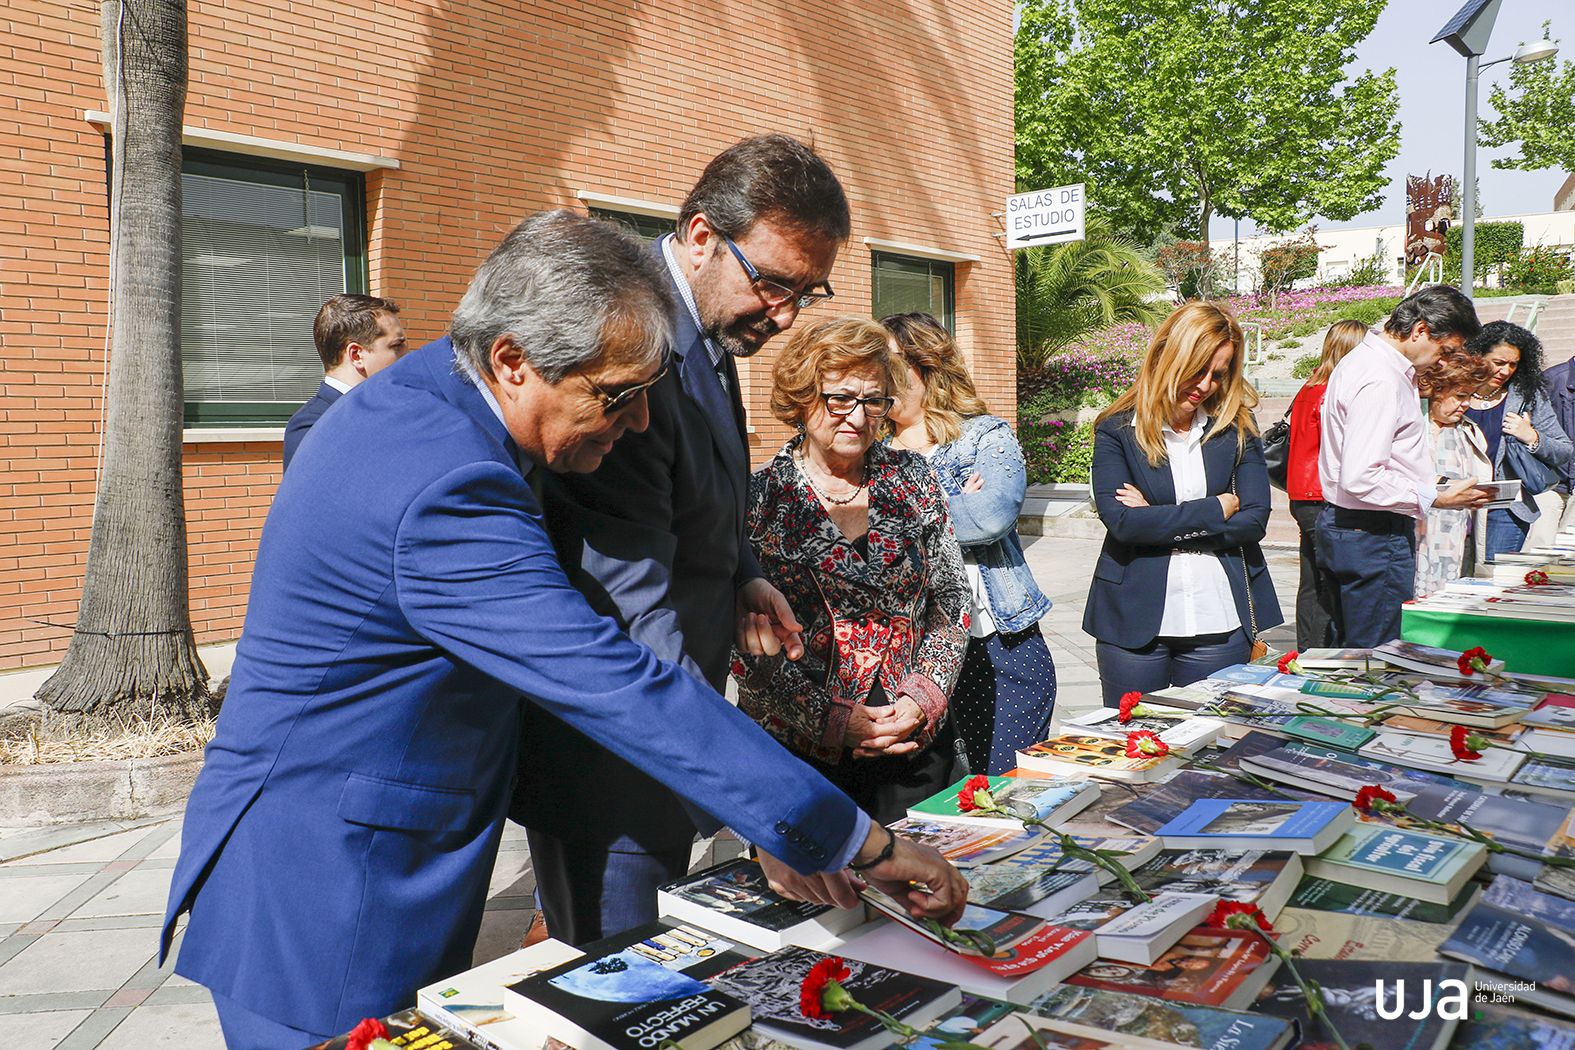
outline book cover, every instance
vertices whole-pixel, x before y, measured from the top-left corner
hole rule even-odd
[[[1020,824],[1001,827],[981,827],[956,822],[908,817],[889,825],[890,830],[905,837],[932,847],[955,866],[966,867],[1007,857],[1044,841],[1048,834],[1042,830],[1025,830]]]
[[[1298,852],[1319,852],[1325,844],[1354,822],[1354,812],[1349,804],[1339,802],[1276,800],[1251,800],[1223,798],[1198,800],[1177,817],[1159,829],[1157,834],[1166,845],[1208,845],[1194,840],[1217,840],[1221,845],[1251,842],[1267,842],[1270,848],[1286,848]]]
[[[1096,776],[1110,779],[1143,781],[1156,778],[1179,765],[1179,759],[1174,757],[1126,758],[1125,742],[1102,737],[1082,735],[1060,735],[1038,742],[1018,751],[1019,765],[1070,775]]]
[[[1564,729],[1549,729],[1531,727],[1524,729],[1521,739],[1521,746],[1528,750],[1537,752],[1567,761],[1575,759],[1575,733]]]
[[[1026,913],[1005,912],[973,903],[966,904],[962,915],[951,928],[952,932],[975,935],[985,940],[982,946],[978,941],[945,939],[913,919],[904,906],[878,890],[867,888],[861,895],[873,908],[899,926],[999,978],[1010,980],[1025,976],[1053,963],[1086,939],[1086,934]]]
[[[800,989],[811,968],[827,955],[807,949],[791,947],[735,965],[710,979],[712,988],[748,1004],[758,1030],[798,1047],[820,1047],[850,1050],[889,1046],[896,1039],[873,1017],[849,1010],[825,1020],[805,1017],[800,1009]],[[961,1002],[961,992],[939,982],[844,956],[850,976],[840,982],[857,1001],[874,1010],[882,1011],[915,1027],[922,1027]]]
[[[1375,648],[1372,654],[1386,664],[1403,669],[1447,679],[1469,680],[1471,676],[1464,675],[1459,670],[1460,651],[1439,648],[1396,639]],[[1503,671],[1504,662],[1499,659],[1489,660],[1488,669],[1494,672]]]
[[[1336,881],[1347,881],[1379,889],[1396,890],[1436,903],[1446,903],[1485,861],[1486,851],[1480,844],[1453,838],[1371,824],[1359,824],[1322,855],[1303,859],[1307,873]]]
[[[1384,719],[1382,725],[1389,730],[1417,735],[1449,738],[1453,732],[1457,723],[1412,715],[1396,714]],[[1472,727],[1474,732],[1497,742],[1507,744],[1516,741],[1522,734],[1522,727],[1514,722],[1498,728]]]
[[[1112,810],[1108,816],[1111,821],[1146,834],[1153,834],[1161,827],[1178,816],[1197,800],[1212,798],[1242,798],[1258,800],[1273,800],[1284,796],[1239,781],[1232,777],[1193,769],[1182,769],[1167,781],[1152,785],[1137,798]]]
[[[1024,778],[993,776],[988,777],[990,792],[997,802],[1016,816],[962,811],[958,802],[959,794],[970,778],[966,777],[938,793],[909,807],[908,816],[922,820],[945,820],[993,826],[1020,824],[1019,815],[1047,821],[1068,818],[1099,798],[1098,786],[1087,781],[1067,778]]]
[[[1133,871],[1134,879],[1149,893],[1164,891],[1210,894],[1224,900],[1255,904],[1272,921],[1296,887],[1302,875],[1302,860],[1294,852],[1226,849],[1194,849],[1190,850],[1166,850]]]
[[[498,1045],[533,1037],[527,1026],[518,1022],[506,1004],[505,988],[533,975],[584,955],[579,949],[550,938],[418,990],[417,1007],[436,1020],[489,1045]]]
[[[1575,1023],[1494,1006],[1476,1005],[1469,1020],[1464,1022],[1451,1044],[1451,1050],[1575,1050]]]
[[[1242,761],[1243,768],[1266,779],[1341,799],[1352,799],[1361,787],[1372,784],[1387,788],[1403,800],[1412,796],[1422,782],[1461,787],[1461,782],[1441,773],[1409,769],[1363,755],[1303,742],[1290,742],[1264,753],[1245,757]]]
[[[1312,876],[1305,876],[1292,894],[1289,905],[1300,908],[1347,913],[1355,915],[1408,919],[1431,924],[1449,923],[1465,908],[1476,900],[1480,891],[1470,883],[1445,904],[1434,904],[1406,895],[1375,890]]]
[[[912,1050],[941,1050],[944,1043],[972,1042],[1003,1018],[1017,1014],[1021,1008],[1016,1005],[963,991],[959,1004],[943,1013],[926,1027],[916,1039],[906,1045]]]
[[[1364,1043],[1387,1050],[1430,1050],[1445,1045],[1459,1022],[1439,1016],[1440,1012],[1431,1008],[1433,990],[1449,979],[1470,983],[1469,967],[1447,962],[1382,962],[1308,959],[1295,964],[1304,978],[1317,982],[1323,990],[1330,1020],[1351,1048]],[[1255,1009],[1300,1023],[1306,1048],[1332,1046],[1328,1033],[1309,1016],[1303,994],[1288,973],[1281,972],[1257,1002]],[[1378,1015],[1379,980],[1387,990],[1386,1008],[1392,1008],[1397,997],[1403,1002],[1402,1020],[1387,1020]]]
[[[1452,935],[1441,945],[1439,952],[1534,985],[1532,990],[1517,993],[1517,997],[1568,1015],[1575,1015],[1575,920],[1554,921],[1561,910],[1547,910],[1545,902],[1556,902],[1575,912],[1575,903],[1541,893],[1525,883],[1500,875],[1477,904],[1466,913]]]
[[[1048,841],[999,861],[960,869],[969,886],[969,901],[1002,910],[1045,914],[1034,909],[1047,901],[1069,905],[1097,891],[1101,881],[1089,862],[1074,860],[1063,861],[1059,843]]]
[[[1288,907],[1273,921],[1281,946],[1301,958],[1318,959],[1433,961],[1440,945],[1449,934],[1450,925],[1379,916]]]
[[[413,1050],[484,1050],[464,1034],[415,1009],[407,1009],[381,1019],[388,1032],[387,1040],[395,1047]],[[307,1050],[345,1050],[349,1038],[347,1034],[315,1045]]]
[[[1281,730],[1288,736],[1296,739],[1323,744],[1348,751],[1354,751],[1377,735],[1371,729],[1319,716],[1295,716],[1285,723]]]
[[[789,900],[772,891],[759,864],[749,858],[739,857],[659,887],[659,905],[672,917],[704,926],[717,915],[730,918],[771,933],[783,933],[810,921],[840,911],[832,906]],[[856,908],[852,922],[842,928],[858,923]]]
[[[1575,766],[1562,764],[1536,759],[1528,759],[1510,779],[1511,783],[1521,787],[1538,789],[1545,792],[1575,793]],[[1575,796],[1571,796],[1571,802],[1575,802]]]
[[[1307,670],[1352,670],[1360,672],[1367,671],[1372,650],[1361,648],[1313,648],[1298,652],[1297,661],[1301,667]]]
[[[1012,1018],[1004,1019],[980,1036],[977,1045],[984,1050],[1122,1050],[1120,1043],[1111,1041],[1108,1035],[1102,1036],[1065,1029],[1052,1020],[1025,1014],[1020,1014]],[[1129,1045],[1135,1050],[1161,1050],[1157,1047]]]
[[[1224,727],[1220,719],[1190,715],[1182,709],[1155,706],[1156,710],[1171,711],[1176,717],[1166,717],[1162,715],[1134,716],[1123,724],[1119,719],[1119,710],[1109,708],[1100,708],[1078,714],[1063,721],[1061,727],[1063,734],[1074,733],[1124,740],[1130,732],[1151,731],[1175,751],[1190,752],[1214,742]]]
[[[1078,986],[1154,996],[1169,1001],[1236,1008],[1249,1002],[1279,963],[1256,933],[1249,931],[1198,927],[1183,936],[1177,944],[1151,965],[1100,961],[1085,967],[1067,981]]]
[[[1535,876],[1534,885],[1540,891],[1558,896],[1568,900],[1575,900],[1575,868],[1566,867],[1544,866]],[[1549,855],[1568,858],[1575,857],[1575,808],[1572,808],[1560,829],[1548,842],[1547,849]]]
[[[1453,776],[1478,781],[1507,782],[1526,759],[1524,755],[1504,749],[1494,748],[1484,751],[1480,759],[1466,762],[1456,759],[1447,739],[1416,736],[1390,732],[1381,732],[1358,752],[1363,756],[1405,767],[1443,772]]]
[[[1108,1033],[1150,1040],[1194,1050],[1277,1050],[1290,1044],[1295,1032],[1293,1024],[1280,1018],[1185,1003],[1169,1002],[1155,997],[1065,984],[1033,1000],[1027,1008],[1030,1013],[1054,1019],[1093,1033]]]
[[[1452,823],[1466,822],[1474,829],[1506,845],[1533,851],[1543,851],[1558,834],[1570,812],[1570,806],[1525,799],[1514,799],[1461,787],[1421,783],[1407,803],[1408,809],[1418,817]]]
[[[670,1040],[683,1050],[709,1050],[750,1025],[750,1011],[740,1000],[708,986],[703,979],[741,958],[730,943],[696,927],[651,923],[586,946],[585,955],[508,986],[506,1001],[513,1013],[538,1026],[539,1030],[582,1050],[603,1047],[613,1050],[647,1050],[657,1042]]]

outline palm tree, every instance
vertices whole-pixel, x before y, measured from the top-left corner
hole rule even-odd
[[[134,718],[192,719],[208,712],[207,680],[191,631],[181,461],[183,399],[180,350],[181,236],[181,133],[188,78],[185,0],[107,0],[102,5],[105,82],[114,117],[110,199],[112,352],[108,385],[104,453],[83,590],[74,636],[62,665],[35,694],[53,719],[113,725]]]
[[[1017,353],[1019,370],[1029,371],[1091,331],[1123,322],[1157,323],[1170,309],[1162,299],[1166,286],[1164,277],[1133,240],[1114,234],[1105,219],[1090,214],[1083,241],[1020,250],[1016,257]]]

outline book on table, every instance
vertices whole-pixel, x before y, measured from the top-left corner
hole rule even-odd
[[[1348,804],[1339,802],[1218,798],[1200,800],[1155,832],[1167,849],[1217,848],[1286,850],[1305,855],[1320,853],[1334,844],[1355,822],[1354,809]]]
[[[1187,754],[1213,743],[1224,728],[1224,723],[1216,718],[1193,715],[1185,709],[1148,704],[1155,714],[1133,716],[1126,723],[1121,722],[1119,709],[1099,708],[1083,712],[1063,720],[1060,727],[1062,735],[1080,734],[1125,741],[1130,732],[1147,731],[1155,733],[1172,751]]]
[[[1303,858],[1306,873],[1335,882],[1409,896],[1436,904],[1446,904],[1454,899],[1472,876],[1485,864],[1487,851],[1481,844],[1447,836],[1362,823],[1347,832],[1335,845],[1319,856]]]
[[[1452,680],[1470,681],[1473,676],[1460,671],[1459,662],[1463,652],[1396,639],[1373,648],[1374,658],[1390,666],[1428,676]],[[1486,663],[1488,671],[1495,673],[1504,670],[1504,660],[1494,658]]]
[[[975,903],[1007,911],[1023,912],[1043,918],[1056,914],[1097,892],[1102,884],[1116,878],[1110,872],[1083,859],[1064,859],[1059,841],[1048,841],[998,861],[960,869],[969,886],[969,900]],[[1156,855],[1160,847],[1159,841],[1148,836],[1091,838],[1073,835],[1074,842],[1086,848],[1113,851],[1120,854],[1117,861],[1130,870]]]
[[[828,1019],[805,1017],[800,1008],[800,992],[804,980],[814,965],[830,956],[807,948],[789,947],[758,958],[740,962],[709,978],[712,989],[747,1004],[759,1033],[802,1050],[880,1050],[895,1043],[898,1037],[865,1013],[849,1010],[834,1014]],[[839,953],[850,975],[839,982],[854,999],[870,1009],[883,1012],[915,1028],[921,1028],[961,1003],[961,991],[953,985]]]
[[[1414,795],[1406,801],[1408,810],[1417,817],[1453,824],[1464,823],[1501,844],[1534,853],[1547,851],[1570,813],[1571,801],[1563,804],[1524,798],[1514,798],[1475,790],[1466,786],[1456,787],[1432,784],[1418,784]],[[1538,860],[1505,852],[1490,852],[1487,865],[1492,872],[1532,880],[1542,865]]]
[[[1298,971],[1306,980],[1315,981],[1323,990],[1329,1019],[1351,1048],[1365,1044],[1390,1050],[1441,1050],[1449,1046],[1459,1021],[1436,1008],[1436,997],[1443,997],[1443,981],[1471,982],[1470,967],[1442,961],[1390,962],[1311,959],[1295,963]],[[1330,1046],[1328,1031],[1308,1014],[1305,997],[1288,972],[1282,972],[1257,1002],[1255,1010],[1297,1021],[1301,1026],[1305,1046]],[[1375,998],[1384,993],[1386,1008],[1392,1009],[1398,998],[1403,1020],[1385,1020],[1375,1010]]]
[[[1179,756],[1130,758],[1126,756],[1125,741],[1103,737],[1075,734],[1065,734],[1034,743],[1016,752],[1019,766],[1035,770],[1076,777],[1094,777],[1118,781],[1147,782],[1160,779],[1181,765]]]
[[[977,1037],[973,1044],[985,1050],[1167,1050],[1168,1044],[1127,1036],[1115,1036],[1110,1033],[1095,1034],[1079,1028],[1070,1027],[1054,1019],[1023,1013],[1000,1021]]]
[[[1345,751],[1302,742],[1290,742],[1259,754],[1244,756],[1241,763],[1243,770],[1267,780],[1342,800],[1352,800],[1362,787],[1372,785],[1384,787],[1403,799],[1410,797],[1422,783],[1435,783],[1450,786],[1463,786],[1461,782],[1444,774],[1412,769]]]
[[[1347,670],[1366,673],[1371,661],[1371,650],[1366,648],[1310,648],[1299,652],[1296,658],[1297,662],[1304,670],[1315,671],[1338,671]]]
[[[681,1050],[711,1050],[750,1026],[750,1008],[742,1001],[705,983],[706,979],[744,957],[733,944],[697,927],[657,922],[585,946],[584,955],[507,986],[505,1002],[512,1013],[541,1036],[555,1038],[578,1050],[648,1050],[658,1042],[675,1044]]]
[[[1281,1050],[1291,1045],[1296,1035],[1295,1024],[1277,1017],[1196,1004],[1165,1001],[1156,997],[1067,984],[1054,989],[1026,1004],[1027,1011],[1097,1037],[1112,1034],[1130,1038],[1152,1040],[1168,1046],[1185,1047],[1194,1050]]]
[[[1138,885],[1152,894],[1166,891],[1210,894],[1223,900],[1248,903],[1257,906],[1271,922],[1294,893],[1304,873],[1300,855],[1287,851],[1216,849],[1187,850],[1163,850],[1157,857],[1134,869],[1133,876]]]
[[[894,833],[932,847],[956,867],[964,867],[999,860],[1041,843],[1049,834],[1042,829],[1024,829],[1021,825],[1006,822],[984,826],[927,818],[906,817],[887,826]]]
[[[1086,909],[1093,898],[1074,907],[1071,914],[1051,918],[1058,925],[1086,929],[1095,935],[1097,953],[1102,959],[1151,964],[1171,948],[1183,935],[1205,920],[1219,902],[1215,894],[1162,891],[1153,894],[1148,902],[1137,902],[1125,895],[1117,894],[1103,902],[1110,906],[1104,911],[1089,915],[1078,915],[1079,909]]]
[[[1071,985],[1154,996],[1170,1001],[1238,1009],[1249,1007],[1281,963],[1270,951],[1256,931],[1198,927],[1184,935],[1178,943],[1151,965],[1095,961],[1067,979]]]
[[[1510,780],[1526,759],[1524,754],[1502,748],[1487,748],[1478,760],[1464,761],[1455,757],[1450,740],[1391,732],[1382,732],[1357,752],[1362,756],[1399,766],[1437,772],[1471,781],[1504,783]]]
[[[940,792],[909,807],[906,815],[918,820],[941,820],[998,829],[1004,826],[1020,826],[1020,817],[1030,817],[1053,825],[1069,819],[1100,799],[1100,790],[1097,782],[1081,779],[1056,777],[1036,778],[988,776],[989,791],[998,804],[1010,811],[1012,815],[963,810],[959,801],[960,793],[972,777],[966,777]]]
[[[1385,730],[1413,735],[1449,738],[1453,733],[1456,726],[1465,723],[1455,723],[1435,718],[1404,714],[1395,714],[1385,718],[1381,724]],[[1509,744],[1517,741],[1525,730],[1519,722],[1509,722],[1500,727],[1472,726],[1473,731],[1499,744]]]
[[[1464,1022],[1451,1045],[1451,1050],[1575,1050],[1575,1023],[1521,1011],[1476,1004],[1469,1020]]]
[[[565,943],[549,938],[418,990],[417,1007],[438,1021],[464,1033],[485,1048],[503,1050],[527,1044],[540,1035],[532,1026],[516,1018],[506,1002],[506,988],[532,975],[581,957],[583,952]]]
[[[1575,901],[1539,891],[1521,880],[1499,875],[1489,886],[1481,900],[1466,913],[1449,939],[1439,948],[1442,954],[1465,961],[1515,981],[1532,983],[1532,989],[1515,988],[1514,998],[1575,1018]]]
[[[1316,797],[1314,792],[1266,790],[1224,774],[1189,768],[1179,771],[1167,781],[1149,786],[1139,797],[1112,810],[1109,815],[1109,821],[1139,832],[1150,835],[1181,813],[1194,802],[1206,798],[1243,798],[1259,800],[1270,800],[1290,797],[1310,799]]]
[[[490,1050],[489,1046],[474,1041],[463,1032],[443,1023],[440,1019],[429,1016],[419,1009],[406,1009],[380,1019],[387,1031],[387,1039],[395,1047],[417,1050]],[[315,1045],[306,1050],[345,1050],[349,1042],[348,1033]]]
[[[841,909],[826,905],[789,900],[772,891],[758,862],[747,858],[737,858],[669,882],[658,889],[657,907],[662,916],[678,923],[691,923],[761,951],[772,951],[790,945],[815,947],[866,921],[862,907]]]
[[[1469,881],[1448,903],[1436,904],[1403,894],[1371,889],[1312,876],[1305,876],[1293,892],[1288,906],[1304,909],[1337,912],[1355,915],[1414,920],[1421,923],[1438,924],[1450,923],[1480,896],[1481,887]]]
[[[1431,923],[1380,916],[1288,907],[1273,921],[1280,945],[1300,958],[1323,959],[1385,960],[1432,962],[1440,945],[1449,935],[1451,927],[1446,923]]]
[[[1575,766],[1565,761],[1552,761],[1529,757],[1513,775],[1508,787],[1546,797],[1560,804],[1575,804]]]

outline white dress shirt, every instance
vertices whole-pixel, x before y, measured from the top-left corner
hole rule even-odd
[[[1222,562],[1213,552],[1172,550],[1169,563],[1164,610],[1158,632],[1160,637],[1189,637],[1229,632],[1241,626],[1232,590]],[[1162,430],[1178,504],[1190,500],[1209,498],[1202,447],[1207,417],[1197,412],[1191,427],[1186,432],[1177,432],[1167,423]]]
[[[351,385],[333,376],[325,374],[322,381],[327,385],[336,390],[341,394],[347,393],[352,389]]]
[[[1415,518],[1426,514],[1436,497],[1428,435],[1429,425],[1422,413],[1414,365],[1379,332],[1372,332],[1340,362],[1329,379],[1321,420],[1319,471],[1325,501],[1337,507],[1353,510],[1386,511]]]

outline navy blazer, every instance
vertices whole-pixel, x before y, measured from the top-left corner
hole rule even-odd
[[[573,584],[591,603],[663,659],[676,661],[721,692],[727,680],[739,575],[760,575],[744,535],[744,502],[748,486],[748,458],[737,372],[725,354],[730,386],[724,391],[699,332],[677,289],[673,287],[675,340],[671,372],[649,392],[649,429],[624,435],[593,474],[551,475],[543,491],[547,525]],[[675,796],[648,775],[541,709],[525,712],[519,787],[510,816],[528,826],[570,840],[623,849],[665,850],[689,845],[697,823]],[[571,811],[553,804],[548,786],[571,779],[581,786],[582,807]]]
[[[1254,611],[1259,633],[1284,622],[1259,543],[1265,534],[1270,511],[1270,493],[1260,440],[1249,434],[1238,466],[1235,425],[1201,443],[1208,495],[1178,504],[1169,462],[1153,468],[1138,443],[1130,411],[1105,420],[1095,428],[1092,479],[1096,508],[1108,532],[1094,571],[1082,628],[1097,639],[1130,649],[1143,648],[1157,637],[1163,613],[1171,550],[1178,547],[1213,551],[1224,565],[1243,629],[1249,628]],[[1149,507],[1127,508],[1114,499],[1116,491],[1129,482],[1151,503]],[[1240,507],[1227,521],[1217,495],[1230,491],[1233,470]],[[1251,578],[1252,609],[1247,602],[1247,577]]]
[[[1568,361],[1545,371],[1543,380],[1555,417],[1566,436],[1575,440],[1575,361]],[[1564,463],[1564,475],[1567,482],[1575,482],[1575,454]]]
[[[329,408],[343,396],[342,392],[323,381],[316,392],[290,419],[286,425],[283,444],[283,467],[288,468],[303,438]]]
[[[844,848],[858,821],[854,805],[709,688],[635,643],[590,608],[561,570],[506,431],[473,385],[457,373],[445,338],[372,377],[322,421],[281,484],[261,537],[246,621],[216,733],[190,797],[163,930],[162,959],[180,912],[191,910],[176,971],[273,1020],[312,1031],[339,1031],[410,1004],[418,987],[469,967],[516,768],[522,702],[549,710],[803,872],[824,868]],[[577,778],[555,786],[554,804],[584,815]],[[325,533],[352,521],[356,544],[325,544]],[[358,449],[357,470],[345,472],[339,448]]]

